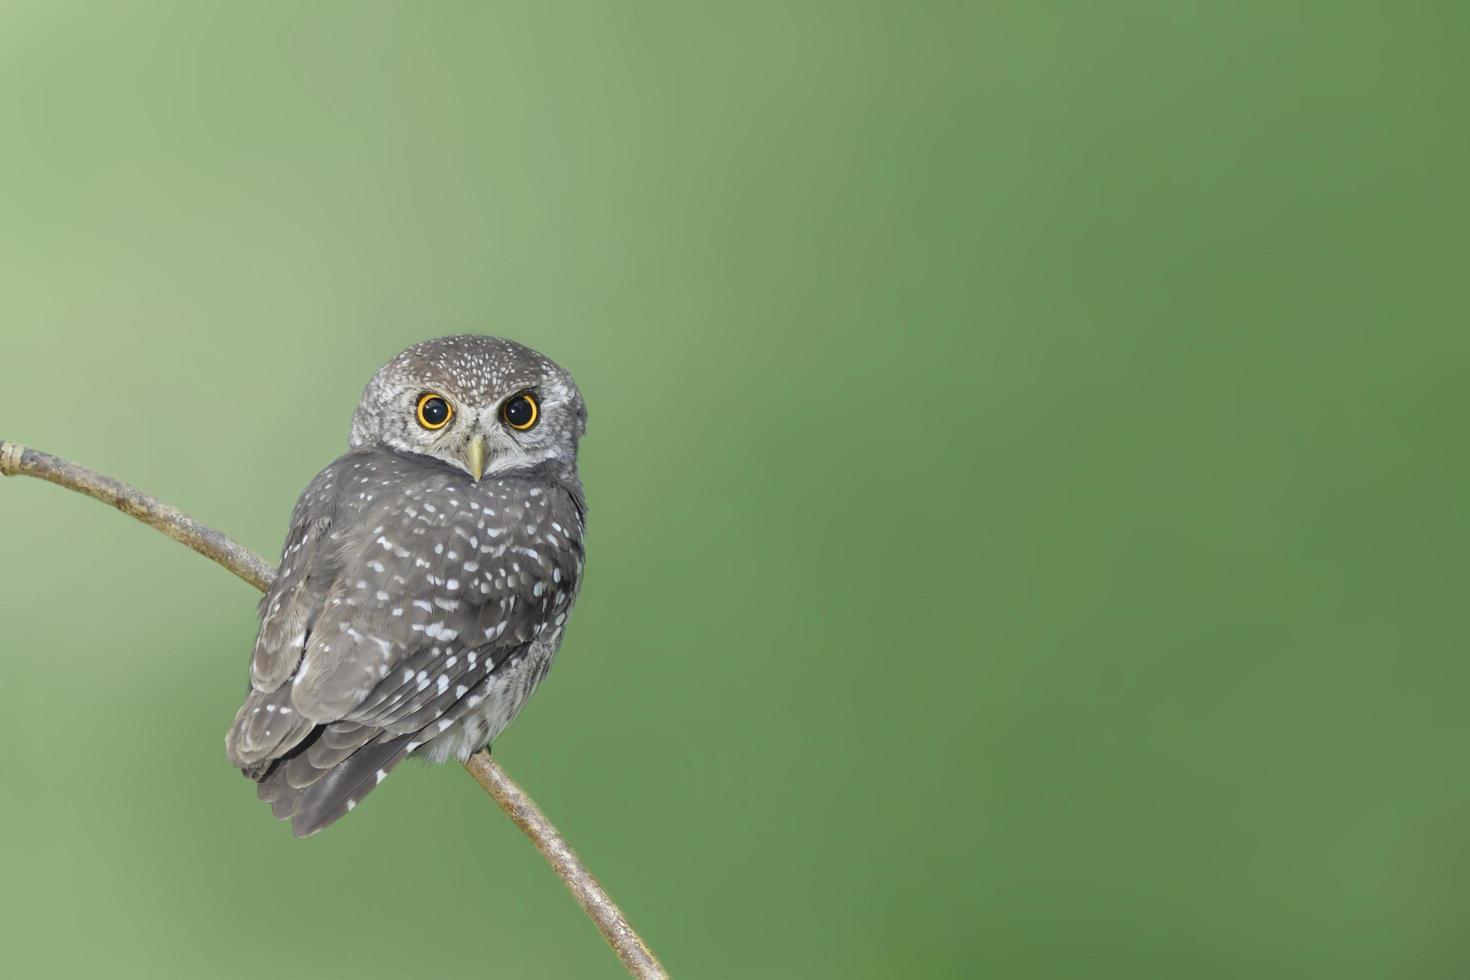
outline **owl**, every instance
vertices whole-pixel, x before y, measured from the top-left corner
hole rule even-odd
[[[552,665],[578,593],[584,562],[585,499],[577,468],[577,450],[587,422],[583,400],[571,376],[549,358],[516,342],[488,336],[462,335],[422,342],[395,356],[369,380],[352,419],[349,451],[320,471],[294,507],[277,576],[259,606],[260,626],[250,665],[250,689],[226,737],[227,758],[258,786],[258,795],[300,836],[312,835],[353,809],[406,756],[463,760],[495,739],[517,715]]]

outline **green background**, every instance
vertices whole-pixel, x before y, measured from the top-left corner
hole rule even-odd
[[[497,748],[680,977],[1462,977],[1470,973],[1470,714],[1466,710],[1466,263],[1470,9],[1462,3],[479,4],[43,2],[0,6],[0,435],[81,460],[150,490],[274,557],[297,492],[344,447],[351,408],[371,371],[409,342],[462,329],[506,334],[544,350],[575,372],[591,409],[582,469],[592,506],[587,585],[553,678]],[[3,691],[0,695],[0,953],[8,976],[617,977],[621,968],[536,853],[461,771],[406,766],[348,820],[303,843],[275,823],[223,757],[222,737],[245,685],[255,594],[220,569],[104,507],[30,480],[0,484]]]

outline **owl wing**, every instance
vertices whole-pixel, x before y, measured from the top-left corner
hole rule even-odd
[[[292,706],[316,723],[349,720],[401,733],[418,730],[441,698],[497,669],[550,628],[573,595],[581,567],[580,520],[569,516],[572,498],[562,490],[529,481],[498,481],[500,493],[477,500],[466,493],[463,483],[434,474],[420,485],[423,492],[370,511],[365,544],[343,569],[326,596],[292,685]]]
[[[258,776],[286,754],[292,758],[260,787],[280,815],[294,815],[296,833],[309,833],[339,816],[406,752],[447,730],[485,695],[491,675],[524,654],[547,630],[560,631],[570,607],[582,566],[580,505],[573,491],[529,481],[497,480],[499,489],[467,489],[461,476],[433,469],[380,502],[336,510],[333,527],[308,559],[301,595],[317,605],[308,623],[292,682],[268,691],[254,688],[241,713],[247,733],[264,713],[271,735],[240,741],[239,765]],[[331,583],[318,594],[313,585],[318,567],[332,572]],[[357,527],[356,539],[342,543],[345,520]],[[343,483],[347,501],[355,501],[355,480]],[[332,556],[350,556],[331,569]]]
[[[261,626],[254,645],[250,671],[251,690],[226,738],[227,753],[232,762],[253,776],[283,746],[295,745],[311,729],[310,720],[296,716],[291,704],[289,679],[294,675],[303,656],[313,623],[320,615],[325,598],[341,571],[344,530],[339,514],[340,486],[362,463],[357,454],[348,454],[323,469],[302,492],[293,511],[276,577],[258,604]]]

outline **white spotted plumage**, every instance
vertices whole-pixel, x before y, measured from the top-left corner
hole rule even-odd
[[[230,760],[260,784],[260,794],[299,835],[312,834],[351,809],[410,751],[432,761],[466,757],[495,738],[516,716],[549,668],[561,641],[563,622],[580,586],[585,506],[576,469],[576,446],[585,426],[585,409],[570,375],[537,352],[498,338],[462,336],[416,345],[389,362],[367,386],[354,418],[351,451],[325,468],[304,491],[293,514],[277,579],[261,602],[261,627],[251,660],[251,690],[226,739]],[[450,400],[455,416],[443,432],[416,431],[412,405],[427,390]],[[499,405],[525,391],[539,398],[539,423],[525,433],[500,424]],[[482,479],[473,475],[472,439],[488,447]],[[553,539],[539,531],[549,523],[560,531]]]

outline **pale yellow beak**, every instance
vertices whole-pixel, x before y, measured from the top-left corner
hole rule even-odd
[[[469,442],[465,450],[465,461],[475,481],[479,481],[483,475],[486,447],[483,436],[476,435]]]

